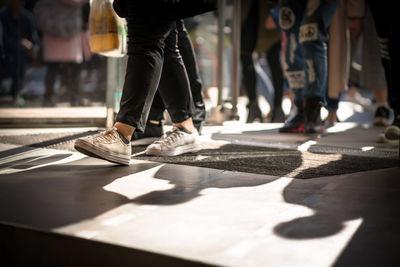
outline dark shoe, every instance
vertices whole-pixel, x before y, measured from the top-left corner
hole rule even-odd
[[[277,123],[278,122],[284,122],[285,120],[285,115],[282,109],[282,108],[278,107],[280,108],[277,108],[273,109],[271,117],[271,122]]]
[[[297,104],[297,114],[289,121],[287,121],[283,127],[279,129],[279,132],[282,133],[304,133],[304,124],[305,120],[304,115],[304,109],[303,104],[299,104],[298,106]]]
[[[321,99],[318,97],[313,97],[315,98],[310,98],[306,100],[304,110],[305,120],[304,129],[305,133],[310,134],[322,133],[323,131],[323,125],[321,120],[320,111],[323,103]]]
[[[381,106],[377,108],[375,114],[373,121],[373,125],[376,126],[388,126],[389,116],[390,118],[390,113],[389,109],[383,106]]]
[[[204,103],[196,103],[194,104],[195,108],[193,115],[193,122],[194,126],[197,130],[200,136],[201,134],[202,127],[204,120],[205,122],[206,115],[206,111]]]
[[[248,114],[247,123],[251,123],[255,121],[257,119],[261,122],[263,122],[262,112],[261,111],[256,100],[252,101],[247,105],[248,111],[249,109]]]
[[[156,141],[160,139],[163,134],[163,125],[161,121],[157,124],[152,123],[148,121],[146,125],[145,131],[142,133],[135,131],[132,138],[131,143],[132,146],[136,146],[147,145],[151,144]]]

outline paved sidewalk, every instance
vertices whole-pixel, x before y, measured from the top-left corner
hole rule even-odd
[[[17,259],[23,263],[38,261],[56,264],[67,262],[71,264],[94,263],[106,265],[192,266],[205,264],[225,266],[395,266],[400,264],[398,253],[400,233],[399,223],[400,183],[400,169],[396,167],[306,179],[300,179],[285,175],[269,175],[220,169],[170,164],[134,158],[132,165],[126,167],[87,157],[71,150],[73,138],[97,130],[93,128],[54,132],[50,129],[30,131],[0,130],[1,143],[0,148],[0,230],[8,242],[2,242],[0,249],[10,252],[4,261]],[[277,135],[275,124],[242,124],[228,123],[223,126],[205,128],[203,140],[208,147],[231,143],[278,149],[287,149],[301,153],[348,155],[397,162],[398,146],[375,144],[374,139],[377,129],[348,124],[339,125],[336,133],[319,138],[300,135]],[[16,233],[27,230],[39,233],[36,238]],[[75,237],[73,246],[61,237]],[[96,247],[103,244],[114,246],[105,250]],[[304,161],[302,168],[311,167],[312,161]],[[6,144],[7,140],[17,143],[25,140],[22,145]],[[47,234],[57,237],[50,243]],[[126,253],[121,255],[121,249],[126,249]]]
[[[106,107],[38,107],[36,108],[0,108],[0,124],[2,128],[10,127],[15,128],[28,127],[26,128],[45,127],[60,127],[69,125],[70,127],[77,126],[85,127],[86,126],[100,126],[106,124],[107,111]]]

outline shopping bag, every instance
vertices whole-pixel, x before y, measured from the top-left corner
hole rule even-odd
[[[93,0],[91,3],[91,7],[89,17],[90,48],[92,52],[111,57],[123,57],[126,53],[126,39],[127,35],[126,28],[126,22],[115,14],[110,0]]]

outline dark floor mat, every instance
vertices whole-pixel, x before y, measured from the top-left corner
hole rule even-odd
[[[92,130],[94,131],[75,132],[59,133],[45,133],[22,135],[0,136],[0,143],[20,145],[34,147],[39,147],[46,148],[63,150],[74,151],[74,143],[76,139],[82,137],[92,135],[98,133],[99,131]]]
[[[331,154],[304,152],[293,150],[259,147],[227,144],[211,149],[205,149],[195,153],[172,157],[163,157],[140,155],[132,157],[134,159],[149,160],[159,162],[211,168],[260,174],[298,178],[312,178],[344,174],[385,168],[396,167],[398,163],[397,159],[377,158],[336,154]],[[144,150],[144,147],[134,148],[133,153],[139,153]]]
[[[223,144],[211,141],[202,143],[202,150],[196,153],[172,157],[153,157],[147,156],[142,153],[146,147],[144,146],[133,148],[133,154],[140,154],[132,158],[166,163],[186,165],[252,173],[279,176],[298,178],[311,178],[345,174],[363,171],[394,167],[398,166],[398,158],[382,158],[362,156],[357,156],[345,154],[333,154],[317,152],[303,152],[294,150],[227,144]],[[56,149],[74,151],[73,145],[76,138],[89,135],[96,133],[96,131],[87,131],[89,132],[54,134],[43,134],[19,136],[0,136],[0,143],[4,143]]]

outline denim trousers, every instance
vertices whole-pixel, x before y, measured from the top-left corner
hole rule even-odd
[[[137,131],[142,132],[144,131],[146,123],[153,100],[155,94],[158,88],[161,97],[174,123],[182,122],[192,116],[191,112],[193,103],[188,77],[178,47],[178,34],[176,26],[176,21],[158,19],[145,13],[130,13],[127,19],[128,27],[128,60],[125,79],[120,105],[120,109],[115,120],[135,127]],[[163,77],[162,86],[159,87],[161,73]]]
[[[305,99],[317,97],[325,101],[327,81],[327,55],[328,27],[333,17],[339,2],[338,0],[334,1],[324,0],[283,0],[281,4],[279,15],[279,26],[282,32],[284,41],[283,47],[287,68],[286,73],[290,88],[295,91],[295,103],[303,102]]]

